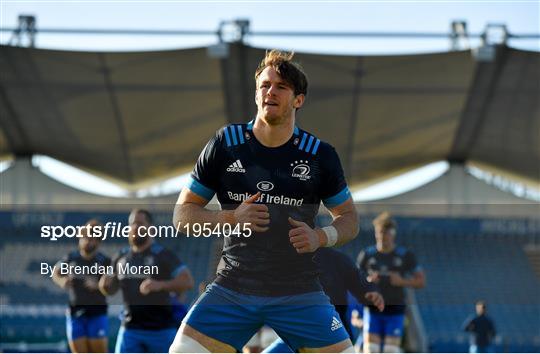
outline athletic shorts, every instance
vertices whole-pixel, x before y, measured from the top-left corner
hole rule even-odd
[[[404,319],[404,314],[398,314],[392,315],[377,313],[372,313],[368,307],[364,307],[364,315],[363,317],[364,325],[363,329],[364,333],[370,333],[377,334],[382,337],[385,336],[391,336],[400,337],[403,335]]]
[[[115,347],[115,353],[169,353],[169,348],[173,341],[176,333],[176,328],[168,328],[155,330],[132,329],[121,326],[119,330]]]
[[[240,352],[242,348],[257,331],[265,324],[273,329],[289,347],[296,351],[300,348],[319,348],[335,344],[350,338],[340,320],[339,315],[331,304],[327,295],[320,291],[288,296],[272,297],[266,297],[242,294],[213,283],[199,299],[186,316],[184,322],[196,330],[210,337],[230,345]]]
[[[107,315],[101,315],[88,317],[88,316],[73,317],[68,313],[66,317],[66,329],[68,340],[72,341],[82,337],[86,337],[90,339],[96,339],[108,337],[108,320]]]

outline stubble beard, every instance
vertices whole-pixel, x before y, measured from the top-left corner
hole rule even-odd
[[[263,114],[263,118],[266,123],[271,126],[277,126],[282,124],[286,119],[284,116],[278,115],[267,115]]]
[[[278,126],[283,124],[289,120],[287,119],[292,119],[292,110],[286,110],[283,112],[269,113],[265,112],[264,107],[260,112],[260,117],[270,126]]]

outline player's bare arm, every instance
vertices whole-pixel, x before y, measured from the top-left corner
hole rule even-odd
[[[116,276],[112,275],[104,275],[100,278],[99,285],[99,289],[102,294],[106,296],[110,296],[115,294],[119,289],[119,284],[118,279]]]
[[[380,276],[379,272],[373,271],[371,271],[367,277],[368,282],[371,282],[377,284],[380,282]]]
[[[194,285],[194,281],[190,271],[186,268],[175,277],[169,280],[165,280],[145,279],[140,285],[139,289],[142,294],[146,295],[152,292],[157,292],[161,291],[174,292],[178,294],[188,290],[192,289]]]
[[[352,198],[346,199],[346,201],[339,205],[328,209],[333,218],[332,226],[336,228],[338,232],[338,238],[335,246],[340,246],[351,241],[357,237],[359,230],[359,226],[358,215],[353,202]],[[325,233],[322,241],[327,241]],[[326,243],[322,244],[326,246]]]
[[[425,287],[425,275],[423,271],[417,271],[409,278],[405,278],[398,274],[400,273],[394,272],[390,273],[390,283],[395,286],[408,287],[418,289]]]
[[[63,275],[61,275],[60,268],[61,267],[55,267],[53,271],[52,279],[54,282],[56,284],[63,289],[65,289],[71,286],[72,284],[72,280],[69,276]]]
[[[381,294],[378,292],[372,291],[374,292],[367,292],[365,295],[365,299],[369,301],[381,312],[384,310],[385,305],[384,300]]]
[[[327,246],[328,242],[328,237],[324,230],[317,228],[313,229],[305,223],[289,217],[289,222],[293,228],[289,232],[290,243],[294,246],[298,253],[306,253],[313,252],[319,248]],[[352,240],[357,236],[359,229],[357,214],[351,198],[350,198],[340,205],[329,209],[333,219],[332,225],[337,231],[337,240],[336,245],[342,245]]]

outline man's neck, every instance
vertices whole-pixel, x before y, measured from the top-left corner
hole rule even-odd
[[[142,245],[132,245],[131,248],[134,253],[140,253],[144,251],[150,247],[152,243],[151,239],[144,244]]]
[[[82,250],[79,251],[79,252],[83,259],[87,260],[91,260],[94,256],[96,253],[96,251],[89,253],[86,252]]]
[[[282,124],[275,125],[271,125],[266,122],[262,117],[257,116],[256,120],[253,127],[253,132],[258,141],[263,145],[267,147],[276,147],[280,146],[284,144],[290,139],[293,134],[294,130],[294,115],[290,118],[285,120]]]
[[[378,252],[388,254],[386,253],[391,253],[395,248],[395,244],[393,245],[387,246],[389,247],[384,247],[383,245],[377,244],[376,247]]]

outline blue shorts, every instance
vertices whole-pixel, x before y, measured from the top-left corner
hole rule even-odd
[[[108,334],[108,320],[107,315],[102,315],[87,317],[89,316],[73,317],[67,313],[66,320],[66,328],[68,340],[72,341],[82,337],[93,339],[105,338]]]
[[[379,313],[371,313],[369,308],[365,306],[364,310],[364,314],[363,318],[364,322],[364,328],[363,326],[364,333],[370,333],[377,334],[382,337],[387,336],[391,336],[400,337],[403,335],[404,319],[404,314],[399,314],[391,315]]]
[[[347,333],[328,297],[321,291],[289,296],[273,297],[265,297],[242,294],[213,283],[207,289],[187,314],[184,322],[196,330],[210,337],[230,345],[240,352],[249,339],[265,324],[272,328],[283,339],[285,343],[295,351],[301,348],[320,348],[338,343],[349,338]]]
[[[153,330],[131,329],[121,326],[119,330],[115,348],[115,353],[169,353],[169,348],[173,341],[176,334],[176,328],[169,328],[157,330]]]

